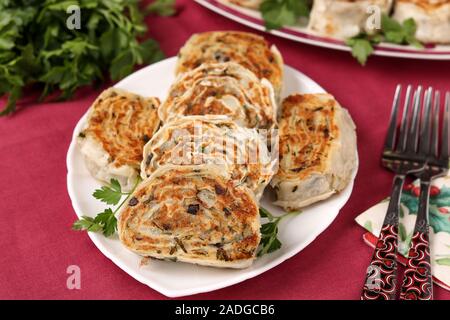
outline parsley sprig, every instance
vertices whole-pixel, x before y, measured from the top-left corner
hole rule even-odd
[[[260,207],[259,211],[261,218],[266,218],[269,222],[262,224],[260,229],[261,235],[261,239],[259,249],[257,255],[259,257],[264,255],[275,251],[281,248],[282,244],[278,237],[278,226],[281,221],[285,218],[291,215],[296,215],[300,213],[300,211],[290,212],[278,217],[272,215],[269,211],[262,207]]]
[[[365,65],[369,56],[374,52],[374,45],[376,45],[383,41],[391,43],[403,45],[406,44],[412,45],[418,48],[423,48],[423,45],[416,39],[415,35],[417,28],[416,22],[412,18],[408,19],[401,23],[384,14],[382,17],[380,32],[371,35],[366,33],[361,34],[348,40],[347,43],[352,49],[352,55],[357,59],[360,64]]]
[[[119,204],[114,210],[111,208],[107,208],[102,212],[97,214],[95,218],[84,216],[73,224],[72,229],[75,230],[82,230],[94,232],[102,231],[105,236],[108,237],[114,234],[117,229],[117,220],[115,216],[118,211],[129,198],[134,191],[141,180],[138,178],[134,187],[130,192],[123,192],[119,182],[115,179],[111,179],[110,184],[94,191],[93,197],[109,205],[115,205]],[[121,202],[120,201],[123,196],[127,196]]]
[[[274,29],[278,29],[286,25],[289,26],[296,25],[300,17],[309,17],[310,11],[310,0],[264,0],[260,6],[260,11],[265,22],[265,25],[268,30]]]

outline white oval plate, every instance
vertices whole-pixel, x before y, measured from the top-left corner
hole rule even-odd
[[[123,247],[118,239],[117,235],[109,238],[97,233],[88,233],[91,239],[101,252],[132,277],[165,295],[171,297],[185,296],[215,290],[232,285],[256,276],[276,266],[299,252],[309,244],[330,225],[350,196],[353,185],[353,179],[349,186],[342,192],[319,204],[306,208],[300,215],[288,218],[280,224],[279,237],[283,245],[281,249],[273,253],[257,259],[251,267],[243,270],[219,269],[188,264],[151,260],[148,265],[140,266],[141,258]],[[86,113],[80,120],[75,128],[67,156],[67,186],[72,205],[78,217],[85,215],[93,215],[104,210],[104,205],[92,197],[93,191],[102,185],[90,175],[85,167],[83,157],[76,145],[76,138],[86,120]],[[157,96],[163,101],[171,84],[175,80],[174,73],[176,58],[174,57],[146,67],[140,70],[118,83],[116,87],[146,96]],[[285,89],[284,96],[297,92],[304,93],[322,93],[326,91],[305,75],[289,67],[285,67]],[[283,214],[282,210],[272,205],[272,193],[268,190],[262,200],[262,205],[275,214]]]
[[[423,49],[418,49],[412,46],[388,44],[389,43],[383,43],[375,47],[374,54],[384,56],[432,60],[450,60],[450,45],[442,45],[428,46]],[[252,28],[262,31],[266,31],[261,15],[258,11],[245,8],[228,3],[222,0],[194,0],[203,6],[223,16]],[[277,30],[272,30],[268,32],[277,36],[300,42],[322,47],[344,51],[352,51],[342,40],[317,35],[308,30],[304,27],[288,27]]]

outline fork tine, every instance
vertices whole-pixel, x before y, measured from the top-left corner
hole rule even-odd
[[[430,87],[426,92],[425,95],[424,109],[423,110],[420,132],[419,143],[419,153],[427,155],[430,151],[431,127],[432,121],[431,123],[432,105],[433,88]]]
[[[431,151],[431,155],[435,156],[436,157],[438,156],[439,140],[439,129],[440,107],[440,93],[436,91],[435,97],[435,101],[433,109],[432,122],[433,120],[432,130]]]
[[[448,161],[449,157],[449,143],[450,139],[449,136],[450,132],[449,132],[450,110],[450,92],[446,92],[445,104],[445,108],[443,120],[442,138],[442,142],[441,159]]]
[[[406,95],[403,112],[401,122],[400,131],[399,142],[398,142],[396,150],[398,151],[402,151],[405,149],[406,143],[407,131],[408,125],[407,127],[409,116],[409,111],[411,99],[412,86],[410,84],[407,88]]]
[[[419,86],[415,93],[413,103],[413,109],[411,119],[409,122],[407,137],[406,142],[406,150],[409,152],[413,152],[415,153],[417,149],[418,135],[419,130],[420,126],[420,107],[422,92],[422,86]]]
[[[398,113],[400,102],[400,96],[402,88],[401,85],[397,85],[397,86],[394,97],[392,109],[390,118],[390,122],[385,142],[385,149],[392,150],[394,150],[395,145],[396,141],[396,136],[398,117]]]

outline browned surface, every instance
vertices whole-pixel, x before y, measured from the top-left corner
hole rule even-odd
[[[193,35],[181,50],[179,55],[180,63],[178,66],[177,73],[183,73],[197,67],[206,62],[224,62],[233,61],[238,63],[255,73],[260,79],[266,78],[273,84],[276,89],[282,87],[282,70],[275,56],[266,40],[262,37],[250,33],[229,31],[227,32],[209,32]]]
[[[115,167],[126,165],[138,168],[142,159],[142,151],[145,144],[153,135],[159,126],[159,119],[157,113],[157,109],[160,101],[156,98],[145,99],[134,95],[119,92],[119,94],[113,93],[109,96],[101,97],[97,100],[92,108],[87,129],[82,132],[86,135],[91,135],[95,140],[99,141],[104,149],[110,156],[110,160]]]
[[[258,208],[247,188],[233,187],[233,183],[217,176],[212,178],[207,174],[192,175],[193,170],[185,167],[179,167],[163,175],[153,179],[152,183],[141,185],[134,195],[140,202],[135,206],[128,206],[122,211],[119,223],[126,232],[121,232],[121,240],[125,245],[148,255],[162,254],[168,257],[175,257],[179,254],[184,254],[192,258],[231,261],[252,258],[259,243],[259,224],[255,225],[259,218]],[[198,190],[209,190],[215,194],[214,207],[206,208],[197,197]],[[159,209],[149,217],[144,217],[145,213],[149,211],[151,206],[148,200],[161,205]],[[187,212],[190,205],[199,205],[199,210],[194,214]],[[143,226],[152,232],[140,233],[135,229],[137,225],[141,231]],[[225,207],[230,212],[225,214]]]
[[[282,114],[279,125],[280,127],[280,167],[278,175],[287,178],[302,178],[307,176],[313,172],[322,172],[330,149],[331,141],[337,137],[339,132],[334,119],[335,113],[335,99],[321,99],[316,95],[302,95],[298,94],[290,96],[283,101],[282,110]]]

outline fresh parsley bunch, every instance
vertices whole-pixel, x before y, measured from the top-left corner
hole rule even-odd
[[[149,39],[142,42],[138,39],[146,34],[147,29],[143,19],[146,11],[164,15],[174,14],[173,5],[175,0],[157,0],[151,3],[147,10],[140,10],[138,0],[0,0],[0,97],[9,94],[6,106],[0,112],[1,116],[15,112],[17,100],[21,97],[26,86],[34,84],[42,88],[41,100],[56,90],[60,90],[62,99],[67,99],[81,86],[92,84],[99,80],[103,80],[108,72],[112,80],[117,80],[131,73],[135,65],[152,63],[163,58],[163,54],[155,40]],[[72,29],[67,26],[67,21],[71,14],[66,10],[74,5],[80,9],[81,29]]]

